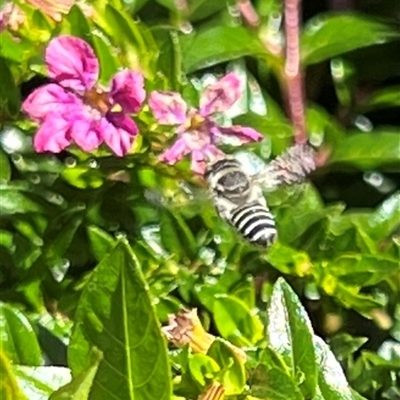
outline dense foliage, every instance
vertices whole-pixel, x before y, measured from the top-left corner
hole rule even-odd
[[[201,175],[188,155],[175,164],[172,154],[159,158],[176,140],[175,127],[163,125],[149,99],[155,90],[179,92],[186,103],[198,108],[201,92],[231,72],[240,79],[240,99],[218,118],[221,125],[253,128],[240,150],[251,168],[254,156],[267,164],[298,140],[295,116],[290,113],[292,86],[285,62],[283,16],[293,2],[272,0],[245,1],[223,0],[142,0],[130,2],[101,0],[88,3],[31,1],[2,3],[0,43],[0,378],[1,399],[119,399],[124,400],[199,399],[294,400],[309,399],[400,399],[400,178],[400,24],[397,1],[346,2],[351,9],[340,9],[341,2],[304,1],[300,40],[300,65],[304,73],[306,135],[318,150],[319,166],[303,184],[281,185],[265,194],[276,220],[279,239],[268,251],[245,242],[216,212]],[[51,40],[63,36],[81,38],[92,48],[99,62],[99,86],[110,87],[115,100],[129,84],[117,85],[124,67],[144,75],[144,92],[137,91],[129,109],[128,135],[116,141],[114,132],[104,130],[104,144],[98,148],[83,137],[61,138],[58,110],[35,108],[32,93],[45,85],[62,86],[50,71],[65,66],[44,56]],[[234,143],[225,143],[217,150],[232,154],[239,151]],[[65,92],[74,107],[80,102],[70,90]],[[287,36],[287,44],[296,48],[296,40]],[[263,141],[254,141],[256,131],[262,134]],[[78,111],[65,105],[65,113]]]

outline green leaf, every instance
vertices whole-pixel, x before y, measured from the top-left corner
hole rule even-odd
[[[306,117],[307,131],[311,141],[315,140],[316,143],[335,144],[339,141],[344,137],[345,133],[344,129],[333,119],[331,115],[322,108],[316,105],[317,104],[307,105],[306,113]]]
[[[351,284],[365,287],[374,285],[386,279],[391,275],[397,273],[399,270],[399,260],[389,259],[383,256],[357,253],[358,254],[348,254],[340,256],[329,263],[327,267],[330,274],[337,277],[349,284]]]
[[[370,169],[393,163],[399,163],[400,159],[400,147],[399,145],[400,137],[398,129],[393,127],[388,128],[373,132],[352,134],[339,143],[334,149],[333,153],[329,161],[330,163],[345,162],[363,169]]]
[[[64,367],[47,366],[33,367],[15,365],[13,369],[18,381],[21,382],[21,387],[25,395],[30,399],[48,399],[51,394],[62,386],[67,384],[71,379],[71,374],[69,369]]]
[[[96,54],[99,60],[100,68],[100,73],[99,80],[106,85],[108,85],[113,75],[117,72],[119,67],[119,63],[115,53],[109,43],[107,43],[105,39],[95,34],[94,33],[91,37]]]
[[[62,281],[70,265],[70,261],[64,258],[65,255],[76,235],[79,227],[81,226],[83,218],[83,213],[78,209],[78,213],[70,213],[74,209],[69,207],[69,210],[55,218],[51,222],[45,234],[45,238],[47,239],[47,245],[43,254],[45,262],[47,266],[53,275],[54,279],[59,282]]]
[[[374,309],[378,309],[382,307],[382,302],[375,300],[372,296],[359,293],[361,287],[357,286],[351,286],[339,281],[333,276],[329,275],[327,271],[323,271],[328,274],[325,279],[320,284],[321,288],[328,294],[335,297],[335,300],[343,304],[347,308],[356,310],[362,314],[368,316]],[[324,266],[321,267],[325,270]]]
[[[247,29],[239,26],[237,27],[218,26],[216,27],[208,28],[196,33],[181,36],[182,57],[183,69],[186,73],[191,73],[200,69],[245,56],[263,54],[266,50],[259,39]]]
[[[165,342],[162,336],[146,283],[142,275],[139,262],[125,242],[119,242],[110,254],[97,266],[89,280],[82,295],[76,312],[75,323],[68,355],[74,377],[88,368],[86,362],[91,347],[95,346],[103,352],[103,360],[100,365],[90,395],[91,400],[109,399],[112,392],[115,397],[126,400],[156,398],[162,400],[171,399],[171,382]]]
[[[98,371],[101,362],[103,357],[101,352],[95,348],[93,348],[90,357],[91,358],[89,366],[77,376],[69,383],[65,386],[62,387],[50,396],[49,400],[63,400],[67,399],[82,400],[86,400],[90,398],[91,389],[94,381],[95,376]],[[97,398],[100,400],[100,397]]]
[[[373,109],[377,109],[395,107],[400,107],[400,95],[399,97],[400,89],[400,85],[396,85],[398,86],[393,86],[375,91],[369,98],[365,106],[368,110]]]
[[[272,295],[267,310],[267,338],[270,347],[282,356],[287,366],[291,369],[292,373],[305,396],[311,399],[315,393],[317,382],[317,370],[316,357],[313,342],[313,332],[310,321],[307,314],[296,295],[287,283],[280,277],[274,286]]]
[[[22,392],[18,386],[16,379],[12,371],[11,362],[7,358],[1,347],[0,348],[0,398],[3,400],[29,400]]]
[[[339,361],[344,361],[360,348],[364,344],[368,341],[368,338],[362,337],[353,337],[346,333],[342,333],[337,335],[330,339],[329,344],[332,349],[333,349],[336,356]]]
[[[88,42],[91,46],[92,43],[91,27],[88,20],[83,13],[80,7],[75,4],[71,8],[69,12],[66,16],[66,20],[68,20],[70,24],[70,33],[72,36],[76,36],[81,38]]]
[[[299,276],[303,276],[307,274],[312,264],[307,253],[302,251],[298,251],[294,249],[277,242],[270,249],[267,253],[265,259],[278,270],[286,274],[291,274],[295,273]]]
[[[258,316],[251,311],[244,302],[235,297],[222,294],[215,296],[213,307],[213,315],[216,326],[221,335],[232,343],[238,346],[247,346],[255,344],[264,337],[263,326]]]
[[[224,394],[227,396],[231,395],[240,394],[243,392],[246,382],[246,378],[244,364],[238,357],[230,346],[224,341],[217,338],[213,343],[206,354],[216,361],[221,370],[219,381],[223,386],[225,390]]]
[[[123,10],[118,9],[108,3],[106,6],[104,15],[105,23],[104,27],[119,47],[123,48],[126,58],[126,62],[131,68],[136,69],[140,67],[149,74],[155,74],[155,61],[158,54],[158,50],[151,34],[147,27],[139,21],[134,21],[128,13]]]
[[[250,387],[250,393],[260,399],[277,400],[304,400],[304,397],[298,387],[293,377],[289,376],[284,370],[277,367],[268,367],[262,364],[257,367],[251,374]]]
[[[389,41],[398,39],[400,36],[395,28],[363,15],[351,14],[328,13],[323,15],[320,14],[309,21],[304,28],[301,37],[301,55],[303,63],[307,65],[314,64],[341,54],[364,47],[381,44]]]
[[[251,309],[256,307],[256,298],[254,280],[252,277],[248,276],[243,280],[233,287],[229,294],[236,297],[242,301]]]
[[[96,226],[87,226],[87,233],[91,247],[92,254],[93,254],[98,262],[99,262],[110,253],[113,248],[115,247],[116,241],[112,236],[103,230]]]
[[[5,152],[0,148],[0,181],[4,181],[8,182],[10,180],[11,174],[11,169],[9,160]]]
[[[356,400],[348,383],[342,368],[327,344],[319,337],[315,337],[314,340],[318,365],[319,365],[318,382],[318,387],[323,399],[328,400]]]
[[[207,355],[201,354],[195,354],[189,358],[189,362],[188,365],[190,373],[194,381],[198,383],[202,387],[206,386],[208,380],[215,377],[220,370],[220,368],[213,358]]]
[[[183,258],[184,251],[172,215],[168,211],[164,211],[161,215],[160,222],[160,235],[161,241],[163,248],[173,255],[179,259]]]
[[[39,365],[42,363],[41,351],[34,329],[25,315],[20,311],[6,304],[0,302],[0,325],[2,328],[2,334],[0,337],[0,346],[14,364]]]
[[[20,63],[28,57],[32,49],[32,43],[28,41],[23,39],[17,43],[12,33],[7,30],[0,33],[0,55],[6,59],[10,60],[14,62]]]
[[[292,243],[297,239],[311,226],[325,217],[328,213],[328,209],[323,207],[323,203],[320,195],[316,188],[310,183],[306,183],[298,187],[298,193],[290,198],[276,210],[276,214],[278,225],[279,240],[286,244]],[[291,190],[286,188],[281,188],[276,191],[279,198],[282,191]],[[281,225],[282,227],[289,226],[291,229],[280,229]]]
[[[239,125],[251,127],[255,129],[259,132],[263,134],[267,138],[271,138],[274,142],[286,144],[287,145],[293,137],[293,128],[290,124],[284,117],[280,117],[276,115],[269,115],[263,116],[250,112],[246,114],[235,118],[234,122]],[[269,107],[269,103],[267,100],[267,107]],[[283,150],[280,147],[279,150]]]
[[[179,90],[181,86],[181,82],[182,78],[181,73],[181,52],[178,33],[170,29],[166,29],[164,26],[158,26],[152,29],[152,33],[160,51],[160,53],[157,62],[157,68],[164,76],[167,80],[165,89],[174,90]]]
[[[18,89],[14,81],[14,78],[6,60],[0,56],[0,77],[1,75],[0,84],[0,110],[7,110],[9,116],[14,116],[19,113],[20,107],[20,97]]]

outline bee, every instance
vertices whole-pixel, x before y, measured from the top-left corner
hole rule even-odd
[[[230,224],[249,242],[268,248],[277,240],[277,231],[274,217],[270,211],[263,193],[263,189],[270,189],[280,185],[298,183],[304,180],[308,173],[315,169],[315,153],[313,148],[307,145],[295,145],[286,152],[268,164],[257,175],[252,176],[245,171],[240,161],[228,156],[210,163],[207,168],[205,176],[213,201],[219,215]]]

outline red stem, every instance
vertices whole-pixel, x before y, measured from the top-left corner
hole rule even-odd
[[[285,0],[284,19],[285,23],[286,43],[286,58],[284,70],[284,76],[286,85],[287,103],[289,115],[295,129],[295,143],[303,143],[307,141],[305,118],[303,79],[303,73],[300,62],[300,45],[299,41],[300,35],[300,24],[301,0]]]

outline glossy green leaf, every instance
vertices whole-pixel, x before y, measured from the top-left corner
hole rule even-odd
[[[255,129],[266,137],[271,137],[272,140],[283,140],[287,141],[293,137],[293,128],[289,123],[284,117],[278,118],[274,116],[269,117],[268,115],[264,116],[259,115],[252,113],[248,113],[246,114],[235,118],[235,123],[243,126],[247,126],[251,127]],[[268,108],[268,102],[267,105]]]
[[[374,299],[372,296],[363,294],[360,293],[360,286],[348,285],[339,281],[332,277],[327,277],[327,279],[320,283],[321,288],[328,294],[335,297],[336,301],[340,302],[344,307],[349,308],[355,308],[358,312],[367,316],[374,310],[382,307],[382,302]]]
[[[369,340],[364,337],[353,337],[346,333],[336,335],[330,339],[329,344],[330,348],[333,350],[336,357],[340,361],[344,361],[349,357],[356,351],[364,344]]]
[[[311,143],[324,143],[325,145],[329,145],[335,144],[345,137],[345,132],[343,128],[334,120],[330,114],[320,107],[315,104],[310,104],[306,109],[306,118],[307,130]]]
[[[209,380],[215,377],[220,370],[217,362],[213,358],[203,354],[195,354],[190,357],[188,365],[190,373],[193,379],[201,386],[205,387]]]
[[[12,371],[11,362],[7,358],[1,347],[0,350],[0,398],[3,400],[28,400],[28,399],[19,388],[16,378]]]
[[[343,255],[333,260],[329,263],[328,267],[330,274],[339,277],[347,283],[355,285],[369,286],[374,285],[388,278],[392,274],[396,274],[399,270],[399,260],[376,255],[362,254],[358,253],[356,254],[351,254]]]
[[[48,240],[49,246],[47,246],[43,254],[45,262],[56,280],[60,282],[67,271],[67,270],[70,265],[70,261],[64,258],[69,247],[74,239],[79,227],[81,226],[83,218],[83,213],[77,210],[79,212],[74,213],[72,207],[66,212],[61,214],[50,223],[45,235],[46,239]]]
[[[303,63],[307,65],[314,64],[347,52],[369,46],[380,44],[400,38],[398,31],[393,27],[366,16],[353,14],[328,14],[318,15],[309,21],[304,28],[301,37],[301,55]]]
[[[280,400],[304,400],[304,397],[298,387],[293,377],[288,375],[285,370],[275,367],[268,367],[264,365],[259,365],[251,376],[250,387],[250,391],[252,395],[257,397],[257,399]]]
[[[9,181],[11,176],[11,170],[10,163],[6,154],[1,148],[0,150],[0,181]]]
[[[137,400],[155,398],[162,400],[170,398],[170,375],[165,342],[162,336],[149,293],[141,272],[139,262],[126,243],[120,242],[107,257],[96,268],[86,286],[76,312],[75,325],[69,349],[69,361],[74,377],[87,369],[87,358],[91,347],[95,346],[103,352],[103,359],[97,372],[89,398],[97,400],[109,399],[110,393],[119,398]]]
[[[251,309],[256,307],[256,297],[254,285],[254,281],[251,277],[247,277],[246,279],[240,282],[232,288],[229,294],[236,297],[242,301]]]
[[[296,295],[287,283],[280,277],[274,286],[273,292],[267,310],[267,339],[270,347],[282,356],[305,396],[311,399],[315,393],[317,382],[317,371],[318,371],[315,352],[313,344],[313,332],[309,318],[307,314]]]
[[[26,316],[20,311],[7,304],[0,303],[0,325],[2,328],[2,332],[0,346],[10,360],[15,364],[34,365],[40,365],[42,362],[41,350],[34,330]]]
[[[4,30],[4,31],[0,33],[0,54],[4,59],[19,63],[23,61],[29,54],[32,47],[32,43],[26,40],[22,40],[17,43],[14,36],[8,30]]]
[[[154,74],[154,66],[155,60],[158,54],[158,50],[151,34],[144,24],[138,21],[134,21],[128,13],[121,9],[118,9],[111,4],[107,4],[105,8],[105,12],[104,16],[105,20],[105,29],[110,32],[117,45],[124,49],[126,60],[130,64],[130,68],[137,69],[140,67],[149,74]]]
[[[182,56],[183,70],[187,73],[193,72],[197,70],[241,57],[251,55],[255,56],[265,53],[265,49],[259,39],[248,30],[242,27],[238,27],[219,26],[217,27],[209,28],[189,35],[181,36]]]
[[[166,211],[162,213],[160,220],[160,235],[161,241],[163,248],[173,255],[179,259],[182,259],[184,252],[175,223],[174,219],[170,213]]]
[[[0,77],[1,75],[0,84],[0,106],[2,110],[7,110],[9,116],[15,116],[19,112],[20,108],[20,97],[18,89],[15,83],[14,78],[6,60],[0,57]]]
[[[108,85],[113,75],[117,72],[119,67],[119,63],[115,53],[110,45],[105,41],[107,40],[97,35],[93,35],[92,38],[93,45],[100,64],[100,73],[99,80],[104,84]]]
[[[276,212],[279,238],[284,244],[291,244],[297,239],[311,226],[328,215],[328,209],[323,207],[321,196],[314,186],[310,183],[306,183],[299,186],[296,194],[292,196],[286,201],[281,206]],[[278,198],[280,194],[286,188],[277,190]],[[280,226],[290,226],[290,229],[280,229]]]
[[[245,387],[246,379],[244,364],[238,357],[229,345],[224,341],[220,339],[216,339],[206,354],[216,361],[221,370],[219,381],[224,386],[226,396],[238,394],[242,393]]]
[[[69,12],[66,17],[70,24],[70,34],[81,38],[88,42],[91,46],[92,44],[91,28],[88,20],[83,13],[80,7],[75,4],[71,8]]]
[[[167,80],[166,85],[168,85],[165,89],[179,90],[181,86],[181,82],[182,78],[181,73],[181,52],[178,33],[172,30],[166,29],[163,27],[155,27],[152,31],[155,40],[159,48],[160,52],[157,62],[157,67]]]
[[[400,148],[399,144],[400,140],[398,129],[394,128],[387,128],[379,131],[378,130],[373,132],[352,134],[339,143],[335,148],[330,159],[330,163],[337,163],[335,162],[347,163],[363,169],[369,169],[400,162]]]
[[[109,234],[103,230],[96,226],[87,226],[87,232],[92,252],[98,263],[111,252],[117,241]]]
[[[35,399],[44,398],[48,399],[51,394],[62,386],[67,384],[71,379],[71,374],[69,369],[64,367],[47,366],[33,367],[14,365],[14,372],[17,379],[20,384],[22,390],[28,399]]]
[[[300,251],[296,251],[295,249],[285,246],[278,242],[268,251],[265,257],[268,262],[276,268],[284,273],[289,274],[295,273],[299,276],[302,276],[308,273],[311,266],[311,262],[307,253]]]
[[[238,346],[247,346],[253,344],[255,344],[263,338],[264,334],[262,324],[258,316],[253,313],[246,305],[236,297],[220,294],[215,297],[213,305],[213,315],[217,328],[221,335],[232,343]]]
[[[356,400],[347,381],[341,366],[327,344],[323,340],[316,336],[314,340],[319,368],[318,379],[318,386],[323,399],[330,400]]]
[[[390,87],[375,91],[369,98],[365,106],[368,109],[375,109],[395,107],[400,107],[400,95],[399,97],[400,89],[400,85]]]
[[[50,396],[49,400],[63,400],[69,398],[76,400],[86,400],[90,398],[91,389],[97,372],[103,357],[101,352],[95,348],[93,348],[90,357],[90,362],[86,369],[77,376],[73,378],[71,382],[57,390],[57,391]],[[97,397],[99,399],[101,398]]]

